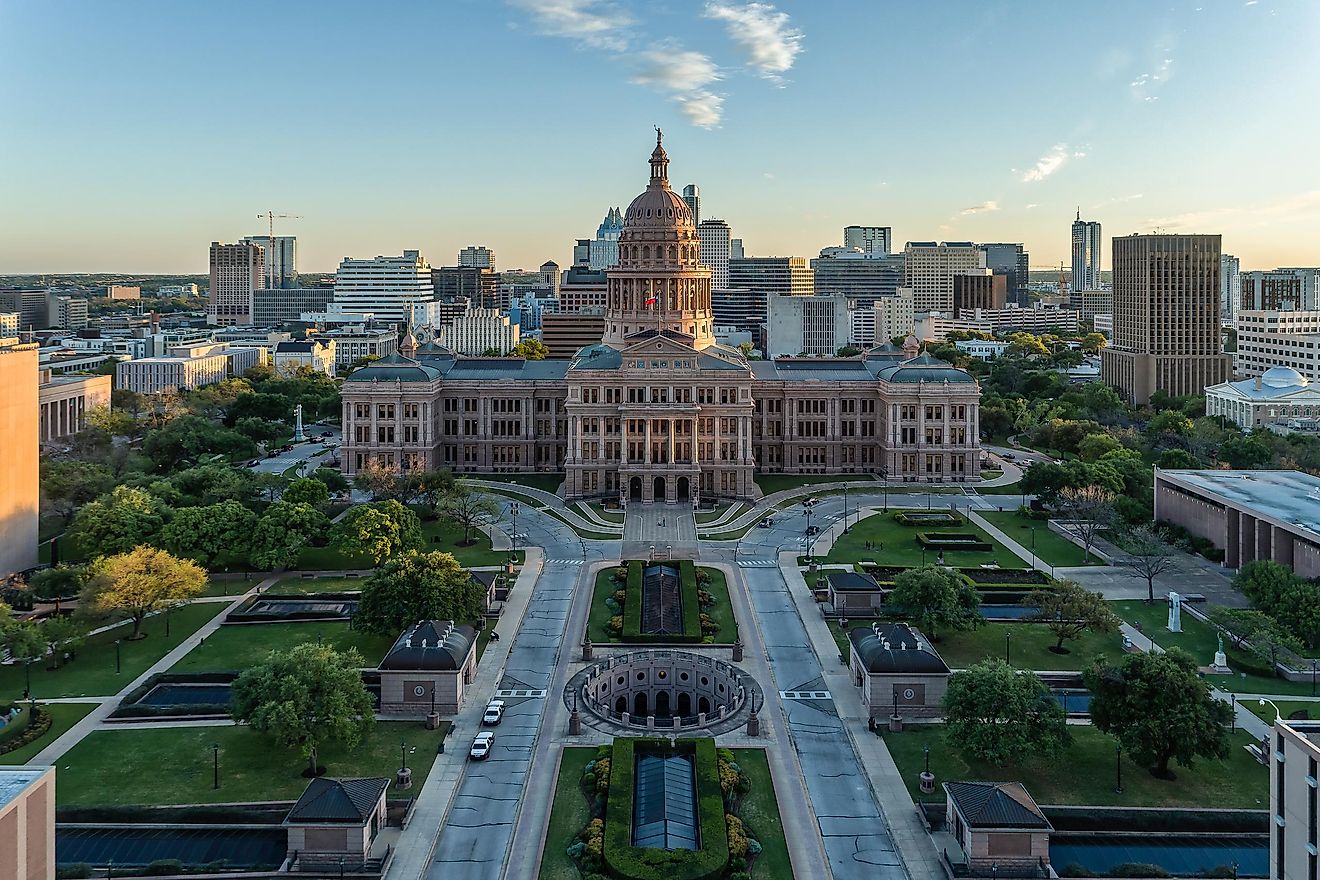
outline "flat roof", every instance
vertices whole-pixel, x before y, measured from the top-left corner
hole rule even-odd
[[[1232,505],[1320,537],[1316,524],[1320,522],[1320,478],[1295,470],[1158,470],[1157,476],[1199,491]]]
[[[5,807],[16,799],[28,788],[36,782],[49,771],[50,767],[20,767],[18,768],[0,768],[0,808]]]

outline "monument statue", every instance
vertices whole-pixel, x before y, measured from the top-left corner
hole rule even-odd
[[[1167,627],[1170,632],[1177,633],[1182,632],[1181,623],[1181,609],[1182,597],[1176,592],[1168,592],[1169,612]]]
[[[304,432],[303,423],[303,408],[301,402],[294,407],[295,423],[295,430],[292,438],[294,442],[302,442],[307,439]]]
[[[1218,673],[1225,673],[1230,671],[1226,658],[1223,642],[1222,633],[1217,633],[1217,648],[1212,665],[1212,670]]]

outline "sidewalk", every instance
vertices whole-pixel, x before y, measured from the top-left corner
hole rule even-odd
[[[438,755],[416,799],[407,826],[401,834],[387,873],[388,880],[417,880],[425,875],[430,867],[432,855],[467,764],[467,737],[478,728],[488,697],[494,694],[529,603],[530,596],[543,564],[543,549],[528,546],[524,564],[498,624],[502,632],[501,640],[487,646],[473,682],[469,685],[463,709],[451,719],[452,726],[447,736],[445,752]]]

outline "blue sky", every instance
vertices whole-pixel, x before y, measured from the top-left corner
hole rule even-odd
[[[752,253],[813,255],[851,223],[891,225],[897,242],[937,238],[1025,242],[1040,269],[1066,258],[1068,226],[1078,206],[1109,235],[1151,230],[1217,232],[1247,268],[1320,264],[1320,52],[1320,2],[1308,0],[1193,0],[1189,2],[893,2],[694,0],[436,0],[428,2],[93,0],[0,1],[0,272],[205,272],[208,243],[263,231],[254,215],[269,208],[303,216],[276,230],[299,236],[301,269],[330,271],[344,255],[364,257],[418,248],[434,265],[449,264],[467,243],[494,247],[501,267],[568,264],[573,239],[590,236],[610,205],[624,206],[644,186],[655,124],[665,128],[674,185],[700,184],[704,216],[723,216]]]

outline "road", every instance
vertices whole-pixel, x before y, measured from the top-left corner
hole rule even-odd
[[[297,466],[304,467],[308,473],[316,467],[332,459],[336,453],[342,437],[339,427],[317,424],[306,426],[305,431],[309,437],[315,437],[316,441],[295,444],[291,451],[280,453],[273,457],[259,459],[257,464],[248,469],[254,473],[267,473],[282,474],[291,467]],[[324,441],[332,442],[335,448],[327,451]],[[330,434],[330,438],[321,438],[326,433]]]

